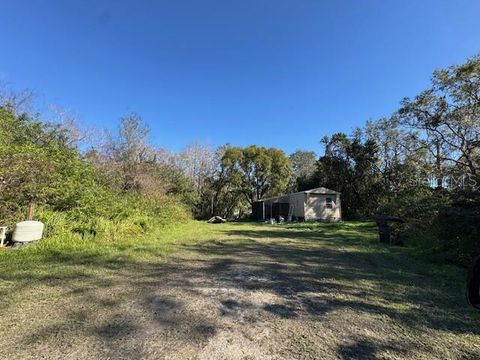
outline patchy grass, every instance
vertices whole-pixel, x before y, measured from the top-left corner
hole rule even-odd
[[[103,237],[88,236],[83,239],[78,235],[69,234],[62,237],[56,236],[18,249],[10,248],[0,248],[0,280],[0,295],[2,295],[1,308],[20,300],[23,296],[22,292],[17,290],[31,286],[62,281],[73,281],[77,278],[81,279],[93,276],[100,276],[107,269],[120,269],[154,261],[158,262],[183,245],[195,245],[212,239],[215,229],[198,222],[190,222],[185,224],[165,226],[145,234],[140,234],[111,241]]]
[[[237,358],[407,358],[477,358],[480,353],[480,315],[466,305],[464,298],[464,274],[461,269],[426,264],[413,257],[410,249],[384,247],[377,243],[374,224],[363,222],[324,224],[309,223],[277,225],[238,223],[213,225],[193,222],[112,241],[81,237],[52,238],[21,250],[0,250],[0,358],[153,358],[195,358],[214,359]]]

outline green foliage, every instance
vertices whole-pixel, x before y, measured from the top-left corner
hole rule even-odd
[[[290,186],[290,191],[294,192],[311,189],[316,186],[312,184],[312,178],[314,175],[317,168],[317,158],[315,152],[311,151],[305,151],[297,150],[289,156],[292,166],[292,177]]]
[[[2,180],[1,191],[1,218],[12,221],[18,218],[20,212],[24,211],[29,203],[45,204],[57,211],[69,211],[90,216],[104,215],[108,210],[108,203],[101,202],[111,194],[100,174],[90,165],[84,162],[77,151],[66,146],[56,136],[54,132],[49,132],[41,122],[31,119],[26,116],[17,117],[8,110],[0,107],[0,176]]]
[[[286,191],[291,175],[291,165],[289,160],[281,150],[273,148],[266,148],[252,145],[245,148],[233,147],[227,148],[221,160],[221,164],[224,169],[224,176],[226,180],[244,196],[246,200],[250,203],[268,196],[278,194]]]
[[[24,115],[18,117],[9,109],[0,107],[0,216],[1,222],[12,228],[15,223],[24,219],[28,203],[35,203],[40,206],[35,217],[46,224],[46,236],[50,238],[94,237],[107,242],[116,241],[126,237],[139,236],[172,223],[184,222],[189,219],[189,212],[177,197],[168,196],[160,192],[152,193],[145,196],[136,191],[126,192],[116,187],[115,181],[103,174],[92,164],[84,160],[78,150],[67,146],[64,136],[55,131],[55,128]],[[130,171],[134,165],[130,155],[128,164]]]
[[[473,257],[480,255],[480,198],[479,194],[470,194],[457,194],[456,200],[449,206],[442,209],[435,220],[434,227],[437,233],[433,244],[436,257],[443,259],[451,263],[458,264],[468,267]]]
[[[166,194],[173,195],[179,199],[191,209],[195,209],[198,205],[200,201],[200,195],[195,190],[194,185],[192,180],[186,176],[182,169],[169,163],[168,165],[161,165],[157,166],[157,176],[163,184],[168,184],[166,190]]]
[[[370,133],[383,140],[384,144],[390,155],[402,154],[392,165],[392,156],[383,156],[385,160],[384,174],[388,175],[386,179],[396,178],[407,179],[403,184],[410,183],[410,186],[399,186],[390,180],[386,184],[393,185],[394,190],[383,204],[381,211],[393,215],[401,216],[408,221],[405,237],[407,244],[414,245],[423,256],[435,261],[467,266],[473,257],[480,254],[480,195],[477,187],[479,183],[480,145],[480,57],[477,56],[467,60],[464,64],[452,66],[446,69],[441,69],[434,72],[431,86],[412,99],[406,98],[388,125],[383,123],[375,128],[384,130]],[[421,184],[417,178],[431,178],[430,184]],[[395,147],[393,143],[399,143],[402,147]]]
[[[394,216],[398,216],[407,220],[410,226],[418,229],[427,230],[431,228],[435,219],[443,209],[449,206],[450,202],[450,194],[446,191],[442,189],[435,189],[425,186],[419,186],[406,189],[396,194],[395,198],[380,208],[379,212],[383,214]]]
[[[439,178],[449,173],[452,168],[460,169],[478,180],[480,163],[479,151],[480,145],[480,55],[467,60],[464,64],[451,66],[447,69],[440,69],[434,72],[431,87],[418,94],[414,99],[405,98],[402,102],[402,107],[398,112],[398,116],[404,124],[421,132],[423,136],[422,145],[431,152],[434,161],[432,167]]]
[[[313,152],[297,151],[288,158],[281,150],[252,145],[244,148],[225,145],[215,151],[195,143],[176,155],[151,146],[148,142],[149,129],[138,114],[131,114],[121,119],[117,134],[111,135],[104,146],[93,148],[85,155],[70,144],[68,131],[42,122],[37,118],[18,114],[11,105],[0,106],[0,221],[10,226],[24,217],[28,204],[35,203],[40,207],[37,216],[47,223],[47,234],[56,238],[96,236],[102,241],[115,242],[130,236],[140,236],[171,223],[185,221],[192,214],[199,219],[217,214],[228,218],[248,214],[252,202],[265,197],[322,186],[342,192],[342,213],[345,218],[364,218],[380,213],[401,217],[407,220],[405,243],[415,246],[429,258],[465,265],[472,256],[478,254],[479,192],[480,176],[480,57],[473,57],[464,63],[434,72],[431,86],[411,99],[405,97],[399,110],[390,117],[368,122],[363,129],[357,129],[352,137],[340,132],[324,139],[325,152],[317,161]],[[468,189],[457,186],[461,177],[467,177]],[[430,185],[421,179],[432,179]]]
[[[18,212],[20,208],[30,202],[43,202],[51,196],[51,186],[55,165],[50,156],[53,149],[48,146],[48,138],[43,136],[40,123],[25,117],[16,117],[10,109],[0,108],[0,189],[2,196],[1,211],[3,216],[9,218],[9,215]]]
[[[342,208],[344,217],[367,217],[378,213],[402,217],[406,220],[404,239],[407,245],[413,246],[428,259],[467,266],[472,257],[479,254],[479,219],[480,109],[480,56],[475,56],[462,64],[434,71],[431,86],[411,99],[404,98],[399,109],[391,117],[368,122],[363,129],[357,129],[352,137],[342,134],[336,134],[323,140],[326,152],[318,161],[316,174],[306,182],[306,187],[324,186],[340,191],[342,195]]]
[[[318,186],[323,186],[342,192],[342,213],[347,217],[354,217],[370,215],[375,211],[378,205],[378,200],[382,193],[382,188],[377,166],[377,153],[378,149],[376,143],[372,140],[368,140],[363,142],[357,136],[353,139],[342,133],[338,133],[329,138],[324,138],[323,142],[325,145],[325,155],[320,158],[317,164],[317,171],[314,177]]]
[[[453,195],[444,190],[424,189],[418,192],[412,191],[401,196],[388,207],[407,221],[403,231],[403,238],[408,246],[415,247],[418,254],[424,259],[440,263],[446,263],[468,267],[473,257],[480,255],[480,199],[477,194],[467,193],[457,193]],[[388,209],[384,208],[385,212],[389,213]]]

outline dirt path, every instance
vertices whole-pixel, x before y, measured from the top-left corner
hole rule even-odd
[[[7,321],[8,335],[4,332],[0,342],[0,358],[89,359],[270,359],[431,358],[477,358],[480,354],[480,325],[477,318],[465,305],[458,288],[442,278],[431,278],[422,267],[412,262],[396,260],[380,252],[367,251],[345,233],[338,239],[334,234],[280,229],[264,226],[220,225],[218,239],[202,246],[186,247],[175,256],[155,262],[104,266],[101,271],[90,273],[83,268],[90,259],[76,259],[71,265],[79,268],[75,277],[51,279],[22,290],[24,297],[35,296],[35,301],[27,301],[21,306],[13,306],[1,314]]]

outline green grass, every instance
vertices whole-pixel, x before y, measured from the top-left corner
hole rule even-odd
[[[58,281],[64,279],[65,281],[88,276],[97,276],[107,269],[116,269],[124,267],[134,267],[139,264],[156,261],[167,256],[182,246],[199,244],[212,239],[216,228],[200,222],[190,221],[186,223],[162,226],[144,233],[136,229],[132,229],[132,235],[128,236],[128,230],[122,229],[123,237],[112,238],[105,236],[86,236],[82,239],[80,235],[71,233],[57,234],[33,244],[29,244],[19,248],[0,248],[0,294],[3,300],[0,306],[4,306],[22,293],[16,289],[21,289],[33,284],[38,284]]]
[[[56,254],[65,252],[83,253],[96,256],[125,256],[134,259],[139,259],[166,255],[172,251],[174,245],[184,243],[195,243],[203,240],[211,234],[211,228],[200,222],[191,221],[183,224],[167,225],[145,232],[133,228],[130,236],[127,230],[123,229],[121,234],[115,238],[110,238],[106,236],[99,236],[87,235],[83,238],[77,234],[66,234],[49,237],[34,244],[27,245],[17,249],[4,249],[0,254],[0,261],[4,263],[9,261],[30,263],[35,262],[40,262],[46,257]],[[149,251],[137,251],[143,248]]]
[[[388,247],[378,243],[375,223],[357,221],[338,223],[306,223],[286,224],[269,226],[252,223],[233,223],[222,225],[213,225],[195,221],[191,221],[183,224],[168,225],[142,232],[134,228],[128,236],[128,229],[121,229],[123,237],[87,236],[83,239],[79,235],[68,233],[56,235],[33,244],[17,249],[0,249],[0,258],[1,278],[9,282],[25,279],[30,282],[40,278],[67,277],[73,274],[102,271],[106,267],[112,268],[126,266],[133,266],[138,263],[155,261],[172,253],[181,247],[197,245],[214,240],[226,232],[236,230],[240,228],[244,231],[253,233],[260,228],[274,230],[279,237],[288,232],[297,233],[299,237],[309,233],[340,245],[347,244],[358,252],[381,257],[395,265],[401,267],[415,259],[426,272],[447,278],[456,282],[462,282],[466,271],[454,266],[427,263],[424,258],[416,256],[415,249],[396,247]],[[6,288],[5,283],[0,288]]]
[[[59,333],[72,331],[72,336],[62,340],[70,344],[88,340],[92,330],[102,326],[97,318],[106,319],[123,303],[122,313],[126,312],[134,327],[147,328],[153,333],[160,330],[147,324],[145,319],[160,315],[136,308],[133,304],[145,304],[155,291],[170,294],[170,299],[185,303],[181,308],[195,308],[200,315],[207,310],[194,307],[209,299],[208,309],[235,302],[210,295],[206,298],[199,295],[210,286],[214,289],[243,289],[246,293],[267,294],[276,299],[274,303],[266,304],[262,313],[252,304],[238,301],[239,305],[261,317],[271,313],[286,323],[278,323],[282,334],[294,334],[287,338],[281,338],[276,346],[283,349],[287,357],[299,357],[312,353],[311,358],[322,357],[319,347],[335,348],[340,357],[389,357],[424,358],[429,352],[443,358],[475,357],[479,341],[480,315],[467,305],[464,296],[465,271],[461,268],[427,263],[416,257],[413,249],[387,246],[378,243],[376,228],[371,222],[307,223],[273,225],[250,223],[209,224],[193,221],[182,224],[165,226],[141,231],[136,227],[120,229],[122,236],[112,236],[110,230],[95,238],[68,234],[56,234],[35,244],[17,250],[0,249],[0,329],[21,328],[16,336],[28,341],[43,341],[45,321]],[[344,337],[357,342],[352,345],[338,344],[337,334],[351,334]],[[61,349],[61,341],[47,337],[51,347]],[[334,334],[330,340],[316,338],[328,330]],[[12,357],[16,350],[1,342]],[[173,286],[165,285],[164,278],[174,279]],[[175,330],[186,328],[181,322],[175,322]],[[99,338],[105,343],[104,333],[100,332]],[[222,319],[216,318],[212,322],[221,324]],[[256,278],[269,280],[255,283]]]
[[[213,225],[196,221],[192,221],[182,224],[168,225],[142,232],[133,227],[129,236],[129,229],[110,229],[110,234],[117,230],[121,234],[116,237],[111,235],[87,236],[83,239],[77,234],[68,233],[58,234],[34,244],[27,245],[19,249],[0,249],[0,264],[4,279],[14,280],[20,273],[33,272],[32,279],[44,273],[49,276],[64,275],[71,271],[75,272],[80,268],[85,271],[96,271],[106,267],[125,266],[141,262],[157,261],[184,246],[196,245],[213,240],[227,229],[236,229],[240,227],[246,231],[254,231],[260,227],[273,229],[278,232],[288,231],[314,234],[324,239],[341,243],[347,241],[350,246],[356,246],[356,251],[380,255],[388,260],[398,264],[411,262],[414,257],[430,272],[458,281],[465,276],[464,270],[448,265],[429,264],[422,256],[416,256],[415,249],[396,247],[387,247],[378,243],[377,239],[376,226],[370,222],[355,221],[339,223],[315,223],[309,222],[268,226],[255,223],[232,223],[224,225]]]
[[[429,255],[427,256],[415,246],[409,246],[405,247],[397,246],[387,246],[379,243],[378,238],[377,226],[374,222],[362,221],[348,221],[341,223],[309,223],[285,224],[280,226],[287,229],[316,231],[322,238],[326,238],[343,241],[348,241],[349,245],[358,245],[358,251],[376,254],[380,254],[386,259],[395,263],[408,263],[413,260],[421,264],[423,268],[430,273],[434,273],[440,276],[447,277],[455,281],[462,282],[466,275],[465,269],[446,263],[432,262]]]

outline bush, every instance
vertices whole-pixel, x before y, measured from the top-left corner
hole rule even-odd
[[[423,188],[419,187],[408,190],[400,194],[392,201],[381,209],[382,213],[401,217],[406,220],[403,236],[406,244],[417,248],[419,254],[430,261],[443,263],[447,262],[453,264],[463,266],[469,266],[472,258],[480,254],[480,195],[472,193],[468,194],[448,191],[444,189]]]
[[[40,121],[24,116],[17,117],[10,109],[0,107],[0,222],[12,228],[15,223],[24,219],[28,204],[35,203],[39,205],[36,218],[46,224],[45,236],[52,239],[77,239],[94,238],[111,242],[124,238],[140,236],[173,223],[184,222],[191,217],[179,198],[159,193],[146,195],[139,192],[126,192],[112,186],[112,182],[95,167],[84,160],[78,150],[68,147],[63,138]]]
[[[387,215],[396,216],[403,218],[408,222],[409,226],[419,229],[429,229],[442,209],[448,206],[450,202],[450,197],[449,193],[441,189],[434,189],[427,187],[415,187],[403,191],[395,196],[396,197],[381,208],[380,212]]]
[[[480,254],[480,196],[453,194],[457,200],[448,207],[441,211],[435,222],[434,227],[437,231],[437,242],[435,245],[436,252],[447,261],[453,263],[461,265],[466,267],[470,265],[472,259]]]

